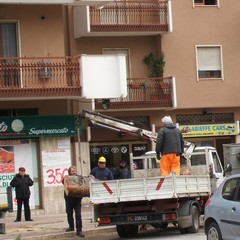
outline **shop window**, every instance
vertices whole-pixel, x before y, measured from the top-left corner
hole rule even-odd
[[[38,109],[2,109],[4,110],[0,110],[0,117],[5,117],[22,116],[29,116],[38,115]]]
[[[186,125],[203,124],[207,124],[225,123],[233,123],[234,121],[234,114],[232,113],[210,113],[206,114],[194,114],[178,115],[176,116],[176,120],[179,125]]]
[[[200,6],[198,5],[203,6],[201,5],[205,6],[214,5],[215,6],[219,4],[219,2],[218,4],[219,0],[194,0],[194,5],[196,6]]]
[[[222,53],[221,46],[197,46],[196,49],[197,70],[197,76],[198,80],[205,79],[223,79],[222,62]]]

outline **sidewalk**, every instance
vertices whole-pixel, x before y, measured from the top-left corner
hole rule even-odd
[[[0,240],[21,240],[28,239],[35,240],[70,239],[86,239],[91,236],[95,236],[107,231],[115,231],[115,227],[111,227],[97,228],[93,222],[92,224],[92,208],[90,204],[86,203],[82,203],[82,210],[83,230],[85,238],[76,237],[76,232],[65,232],[65,229],[68,227],[66,214],[44,215],[43,210],[31,210],[33,222],[27,222],[23,221],[14,223],[16,213],[7,213],[3,219],[0,219],[0,223],[5,223],[6,234],[0,234]]]

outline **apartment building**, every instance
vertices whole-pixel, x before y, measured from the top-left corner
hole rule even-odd
[[[85,109],[94,110],[103,114],[130,122],[141,128],[158,131],[161,125],[161,118],[168,114],[178,123],[186,140],[195,142],[199,145],[209,144],[215,146],[222,157],[222,143],[238,142],[239,117],[238,70],[238,57],[240,53],[238,46],[238,8],[240,4],[238,0],[231,1],[231,6],[227,0],[147,0],[131,1],[97,0],[93,1],[69,0],[0,0],[0,151],[11,153],[11,161],[1,157],[0,175],[3,185],[7,186],[12,177],[19,167],[23,165],[34,179],[34,186],[32,190],[31,207],[42,209],[47,213],[55,213],[64,212],[62,177],[67,173],[67,167],[73,164],[77,166],[80,174],[88,175],[100,155],[106,156],[109,167],[117,164],[120,159],[129,160],[129,154],[140,155],[147,151],[154,149],[154,143],[125,133],[91,125],[87,120],[78,117],[78,113]],[[95,55],[121,53],[126,55],[128,95],[124,98],[110,99],[110,108],[103,109],[101,99],[86,99],[81,96],[80,69],[79,59],[82,54]],[[151,68],[150,60],[157,64],[157,69]],[[99,84],[104,81],[99,75]]]

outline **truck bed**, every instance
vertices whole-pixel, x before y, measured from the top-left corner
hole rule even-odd
[[[162,177],[138,178],[115,180],[103,181],[93,180],[89,183],[90,185],[90,200],[93,204],[108,203],[114,203],[131,201],[152,200],[163,199],[180,198],[189,197],[206,196],[211,194],[211,187],[210,180],[209,176],[205,175],[183,175],[177,176],[173,174],[166,177]]]

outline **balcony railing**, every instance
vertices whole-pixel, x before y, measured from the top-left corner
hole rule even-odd
[[[0,58],[0,100],[16,99],[50,99],[59,98],[66,99],[81,98],[80,71],[79,56],[74,57],[40,57],[32,58],[28,57],[18,58]],[[170,108],[174,105],[173,101],[174,81],[172,77],[167,78],[134,78],[128,79],[128,94],[126,97],[117,99],[111,99],[111,110],[148,109],[159,109]],[[102,110],[102,102],[97,99],[95,108],[98,110]]]
[[[144,109],[160,109],[171,108],[174,106],[173,95],[173,90],[174,92],[173,86],[174,86],[172,77],[167,78],[134,78],[128,79],[128,93],[127,97],[115,99],[110,99],[110,110],[120,110],[139,109],[137,110]],[[95,100],[95,106],[96,110],[102,110],[102,100]]]
[[[79,57],[37,57],[33,58],[27,57],[21,58],[0,58],[0,100],[14,98],[56,98],[77,97],[81,96],[80,77]]]
[[[91,32],[137,32],[135,31],[144,32],[165,32],[169,31],[169,25],[168,18],[169,16],[168,1],[149,1],[145,0],[141,1],[134,1],[117,1],[113,3],[106,5],[102,8],[98,8],[90,7],[90,24]]]

